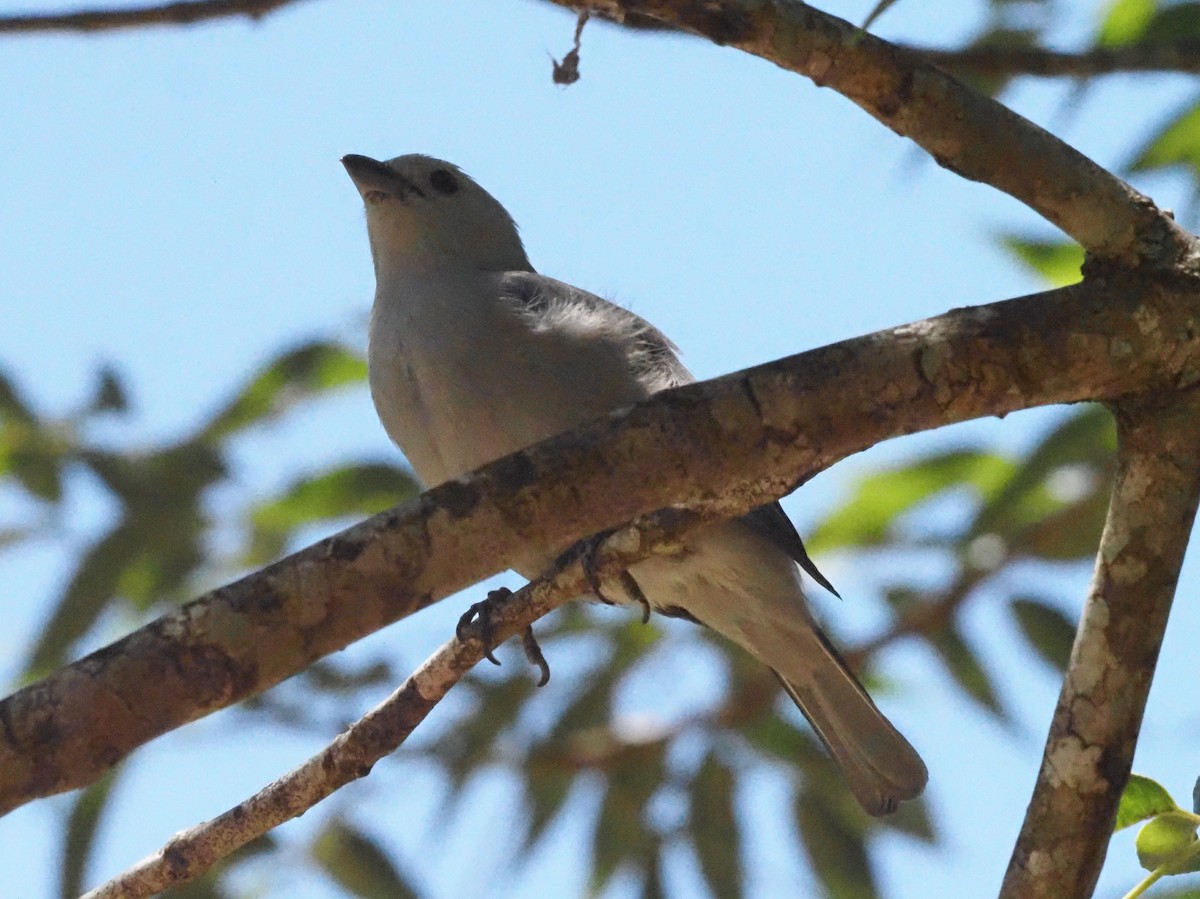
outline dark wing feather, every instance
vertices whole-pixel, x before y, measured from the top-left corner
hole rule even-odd
[[[778,502],[756,508],[740,519],[789,554],[815,581],[840,599],[840,594],[817,568],[809,556],[796,529]]]

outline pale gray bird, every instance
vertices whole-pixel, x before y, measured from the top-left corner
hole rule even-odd
[[[673,344],[645,320],[599,297],[533,271],[512,218],[498,201],[450,162],[409,154],[386,162],[349,154],[342,161],[363,198],[377,283],[369,336],[369,383],[374,404],[386,430],[427,486],[437,485],[505,455],[666,389],[695,380],[679,361]],[[922,792],[928,773],[919,755],[878,709],[813,620],[804,599],[797,561],[824,583],[807,556],[798,534],[777,503],[695,534],[683,555],[646,559],[629,570],[652,607],[665,614],[692,619],[724,635],[770,667],[838,762],[859,802],[869,814],[884,815]],[[534,578],[564,547],[537,547],[522,574]],[[605,598],[633,601],[628,590],[604,584]]]

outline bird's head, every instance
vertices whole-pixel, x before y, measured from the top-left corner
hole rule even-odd
[[[452,163],[414,153],[383,162],[360,155],[347,155],[341,160],[364,200],[370,242],[377,272],[415,273],[443,268],[465,268],[481,271],[511,271],[532,270],[511,216],[495,198]]]

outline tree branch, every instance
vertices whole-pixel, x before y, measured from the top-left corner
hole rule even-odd
[[[138,899],[191,880],[254,839],[300,815],[342,787],[366,775],[379,760],[397,749],[466,672],[482,659],[484,650],[477,628],[467,644],[453,638],[426,660],[394,693],[352,725],[321,752],[224,813],[174,836],[162,849],[86,895],[83,899]],[[590,591],[589,581],[577,559],[565,569],[531,583],[501,602],[489,618],[492,636],[497,643],[515,635],[558,606]],[[702,517],[668,510],[633,523],[605,540],[594,557],[594,573],[605,578],[614,577],[658,547],[668,548],[705,523]]]
[[[211,20],[236,16],[244,16],[257,20],[298,0],[184,0],[147,7],[106,9],[86,9],[57,14],[36,14],[0,16],[0,33],[34,33],[51,31],[92,32],[161,25],[189,25]]]
[[[794,0],[588,0],[550,0],[561,7],[590,9],[593,14],[620,21],[629,16],[647,17],[753,54],[838,91],[898,134],[908,137],[931,154],[937,163],[970,180],[986,183],[1016,198],[1070,235],[1092,254],[1133,268],[1145,261],[1156,267],[1184,257],[1191,247],[1190,237],[1159,211],[1150,200],[1070,146],[998,102],[973,91],[918,54],[876,38],[845,21]]]
[[[1195,390],[1158,401],[1115,404],[1119,440],[1117,477],[1090,588],[1046,746],[1036,788],[1000,892],[1004,899],[1091,897],[1110,839],[1120,797],[1127,781],[1143,714],[1178,577],[1200,496],[1200,457],[1196,452],[1197,423],[1200,419],[1200,398]]]
[[[652,510],[680,504],[725,518],[784,495],[818,470],[889,437],[1045,404],[1112,398],[1141,391],[1171,391],[1200,379],[1200,305],[1190,282],[1159,283],[1119,271],[1106,279],[982,307],[963,309],[664,393],[623,412],[517,453],[315,544],[232,584],[222,587],[0,701],[0,813],[38,797],[86,785],[152,737],[269,688],[319,658],[527,557],[529,546],[561,547]]]
[[[990,76],[1090,77],[1109,74],[1139,72],[1182,73],[1193,74],[1200,73],[1200,41],[1182,41],[1177,44],[1151,44],[1091,49],[1080,52],[1061,52],[1039,47],[982,46],[951,50],[941,48],[906,46],[907,50],[924,57],[939,66],[953,72]]]

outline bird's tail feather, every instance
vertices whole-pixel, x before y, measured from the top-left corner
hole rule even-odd
[[[770,666],[842,770],[856,798],[868,813],[879,817],[894,812],[900,801],[914,798],[922,792],[928,777],[926,766],[914,748],[875,705],[842,658],[814,622],[797,619],[794,627],[765,629],[751,636],[753,645],[746,647]]]

